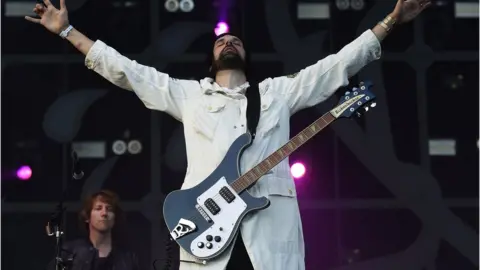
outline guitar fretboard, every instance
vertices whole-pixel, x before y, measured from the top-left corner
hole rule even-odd
[[[295,136],[288,142],[281,147],[281,148],[270,155],[264,160],[233,182],[231,186],[238,194],[259,180],[261,176],[270,171],[274,167],[304,144],[336,119],[330,112],[328,112],[325,114]]]

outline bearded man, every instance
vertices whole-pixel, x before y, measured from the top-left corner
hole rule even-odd
[[[145,66],[127,58],[100,40],[92,41],[69,24],[65,0],[60,0],[60,9],[55,8],[48,0],[44,0],[45,5],[36,4],[34,11],[40,18],[26,17],[29,21],[41,24],[47,29],[72,43],[86,58],[86,66],[117,86],[134,92],[147,108],[166,112],[183,123],[187,154],[188,168],[182,189],[193,188],[212,173],[222,160],[233,141],[248,130],[247,105],[255,104],[255,98],[258,94],[260,115],[256,129],[249,131],[256,135],[251,146],[246,149],[241,158],[241,171],[245,173],[289,141],[289,117],[302,109],[316,105],[330,97],[340,87],[348,85],[349,79],[367,64],[381,57],[380,43],[396,26],[410,21],[430,5],[430,0],[398,0],[394,10],[375,26],[365,32],[338,52],[327,57],[293,75],[268,78],[258,83],[249,81],[247,52],[240,36],[234,33],[227,33],[216,38],[212,48],[211,77],[200,80],[177,80],[154,68]],[[301,220],[294,183],[289,171],[289,159],[285,159],[247,191],[255,197],[267,197],[270,201],[270,206],[260,212],[246,217],[241,223],[237,241],[220,256],[204,265],[195,263],[196,259],[181,248],[181,270],[199,270],[249,269],[238,262],[249,260],[251,270],[305,270],[305,252]]]

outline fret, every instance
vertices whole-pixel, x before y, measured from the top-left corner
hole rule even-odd
[[[324,117],[319,118],[322,120],[323,120],[324,123],[327,124],[329,123],[324,119]]]
[[[300,133],[304,142],[309,139],[309,137],[308,133],[304,130],[301,132]]]
[[[276,160],[275,156],[276,152],[272,153],[269,157],[269,158],[272,164],[275,164]],[[271,164],[270,166],[272,166]]]
[[[297,148],[298,147],[296,143],[295,142],[294,138],[292,138],[290,142],[294,147],[295,148]]]
[[[295,138],[296,143],[298,146],[302,145],[302,143],[299,137],[297,135]]]
[[[293,142],[289,142],[287,145],[290,150],[293,150],[294,148],[293,144],[291,143]]]
[[[249,171],[249,182],[252,183],[257,177],[254,171]]]
[[[304,130],[302,133],[307,139],[307,140],[311,138],[313,134],[314,133],[310,133],[310,130],[306,129],[308,130]]]
[[[264,173],[267,173],[269,169],[267,166],[265,166],[264,162],[261,162],[259,165],[262,169]]]
[[[239,178],[239,179],[235,181],[232,185],[232,186],[237,193],[242,189],[240,183],[241,183],[241,179],[243,178]]]
[[[317,128],[315,124],[313,124],[310,128],[310,129],[312,132],[316,132]]]
[[[250,179],[250,174],[248,173],[244,175],[244,180],[245,178],[244,184],[247,183],[247,184],[246,186],[245,184],[243,188],[247,188],[245,187],[248,186],[248,182],[249,184],[251,180]]]
[[[302,144],[303,144],[304,140],[304,137],[302,133],[299,134],[299,139]]]
[[[255,170],[258,175],[261,175],[262,174],[262,170],[258,167],[255,167]]]
[[[242,182],[241,183],[241,189],[243,190],[247,188],[250,182],[248,179],[249,178],[244,178]]]
[[[268,157],[265,161],[268,166],[271,167],[272,165],[270,159],[270,157]]]

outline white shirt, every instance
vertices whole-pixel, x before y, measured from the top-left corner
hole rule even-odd
[[[121,88],[134,91],[147,108],[166,112],[183,122],[188,162],[188,168],[182,188],[188,188],[196,185],[206,178],[219,164],[233,141],[246,131],[246,108],[247,102],[244,92],[249,85],[247,83],[234,89],[224,89],[208,78],[199,81],[175,79],[150,67],[144,66],[121,55],[117,51],[100,41],[96,41],[86,57],[86,66]],[[241,160],[241,171],[245,172],[257,164],[288,141],[290,136],[289,120],[291,115],[304,108],[316,105],[331,96],[338,88],[348,85],[348,79],[370,62],[380,57],[381,49],[379,42],[371,30],[367,30],[362,35],[339,51],[298,72],[295,76],[285,76],[266,79],[259,84],[261,99],[261,115],[257,129],[257,135],[252,146],[245,151]],[[305,270],[303,232],[293,179],[290,175],[288,160],[286,158],[249,190],[252,195],[259,196],[270,195],[271,206],[257,214],[246,217],[243,221],[240,228],[247,251],[255,268],[265,270]],[[182,262],[179,269],[186,270],[208,269],[213,270],[223,270],[227,264],[231,249],[205,266]],[[194,259],[181,248],[180,257],[183,261]]]

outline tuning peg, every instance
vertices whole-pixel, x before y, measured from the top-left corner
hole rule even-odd
[[[375,102],[371,104],[371,106],[372,108],[376,107],[376,103]]]
[[[361,113],[357,111],[356,114],[357,117],[361,117],[363,115]]]
[[[367,112],[368,112],[369,108],[368,106],[366,107],[364,107],[364,111]]]
[[[345,95],[349,95],[350,93],[351,92],[347,91],[346,90]]]
[[[365,84],[362,80],[359,84],[359,86],[361,86],[365,85]]]

